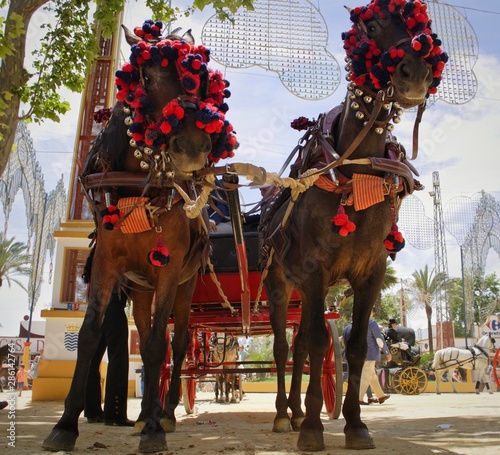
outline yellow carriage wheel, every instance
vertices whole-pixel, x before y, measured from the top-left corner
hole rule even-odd
[[[394,375],[393,380],[393,388],[399,393],[410,395],[417,395],[421,393],[426,389],[427,385],[427,377],[424,371],[419,368],[415,367],[409,367],[397,372],[400,374]],[[395,378],[397,376],[397,388],[395,385]]]

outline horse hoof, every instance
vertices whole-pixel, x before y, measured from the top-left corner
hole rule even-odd
[[[274,419],[273,428],[273,432],[280,433],[287,433],[291,431],[291,427],[290,420],[288,417],[278,418],[278,417]]]
[[[43,441],[42,445],[43,449],[54,452],[67,451],[73,451],[77,437],[77,433],[68,430],[55,428],[51,432],[49,436]]]
[[[132,435],[135,436],[139,436],[141,433],[145,425],[144,421],[136,421],[132,431]]]
[[[168,449],[166,441],[165,434],[161,432],[153,432],[155,433],[141,434],[141,438],[139,446],[139,453],[152,453],[157,452],[169,450]]]
[[[372,449],[376,447],[366,427],[359,427],[354,429],[348,430],[344,429],[346,445],[346,449],[355,450]]]
[[[321,451],[325,449],[323,434],[323,430],[315,429],[317,430],[309,429],[302,429],[299,434],[297,445],[298,449],[302,451],[308,452],[312,452]]]
[[[291,419],[291,423],[292,431],[296,432],[300,431],[300,429],[301,425],[304,420],[304,416],[300,416],[302,417],[293,418]]]
[[[176,420],[174,419],[166,418],[162,418],[160,421],[162,427],[166,433],[171,433],[175,432],[176,428]]]

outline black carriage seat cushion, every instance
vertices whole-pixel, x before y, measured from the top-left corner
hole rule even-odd
[[[210,259],[214,267],[216,273],[238,272],[238,263],[236,253],[235,241],[232,233],[226,234],[220,234],[214,233],[210,235],[210,240],[213,245],[213,250]],[[244,235],[249,271],[258,271],[257,265],[259,257],[258,236],[258,232],[245,232]]]

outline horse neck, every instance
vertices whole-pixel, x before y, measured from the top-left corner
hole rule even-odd
[[[354,102],[350,98],[350,92],[347,93],[337,130],[334,134],[337,153],[341,156],[346,152],[354,141],[356,141],[364,127],[365,121],[356,118],[357,111],[350,105]],[[377,134],[373,126],[348,159],[353,159],[371,157],[383,157],[385,153],[386,133],[385,127],[382,134]],[[382,117],[387,114],[385,111],[378,115],[377,120],[386,120]]]

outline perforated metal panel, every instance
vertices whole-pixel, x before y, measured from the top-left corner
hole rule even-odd
[[[254,5],[255,11],[242,10],[234,16],[234,22],[219,20],[215,15],[207,21],[202,31],[202,41],[211,51],[212,58],[221,64],[233,68],[244,68],[258,66],[277,73],[284,86],[292,93],[301,98],[314,100],[326,98],[332,94],[340,84],[341,73],[337,59],[326,49],[328,33],[325,21],[319,10],[306,0],[255,0]]]
[[[436,1],[428,1],[428,8],[429,16],[432,20],[432,28],[443,42],[442,48],[446,51],[450,58],[445,68],[440,86],[436,95],[431,96],[428,104],[432,104],[437,98],[452,104],[463,104],[473,99],[477,91],[478,85],[473,69],[475,63],[478,57],[478,41],[474,30],[465,16],[457,9],[447,4]]]

